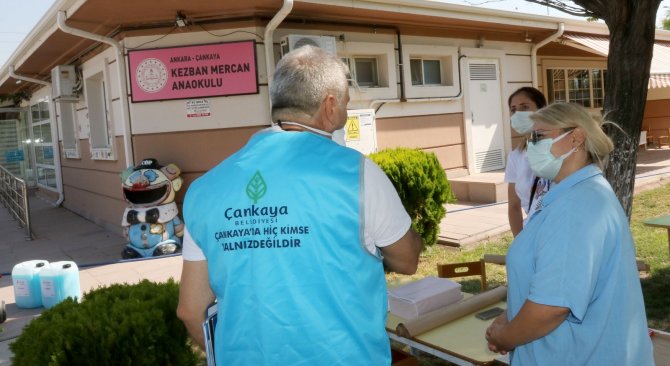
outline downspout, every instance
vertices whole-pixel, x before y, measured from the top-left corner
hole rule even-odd
[[[272,104],[270,94],[270,87],[275,68],[273,35],[274,31],[278,26],[286,17],[291,11],[293,7],[293,0],[284,0],[284,4],[267,25],[264,34],[264,43],[266,63],[267,85],[269,102],[270,108]]]
[[[532,86],[537,88],[538,84],[537,65],[537,50],[550,42],[554,41],[562,35],[564,31],[564,23],[558,23],[558,31],[547,38],[533,45],[531,49],[531,70]]]
[[[114,48],[116,55],[116,60],[118,76],[120,97],[122,110],[124,150],[126,163],[126,167],[134,166],[134,156],[131,135],[130,117],[127,88],[127,74],[125,58],[123,47],[119,42],[111,38],[81,30],[73,28],[65,24],[66,16],[65,11],[59,11],[57,19],[58,26],[60,30],[66,33],[107,44]]]
[[[49,104],[49,109],[51,124],[50,122],[51,128],[52,140],[56,140],[52,142],[55,150],[53,154],[54,160],[54,164],[57,170],[56,179],[56,185],[58,196],[58,200],[53,204],[57,207],[61,205],[64,200],[64,195],[62,181],[62,170],[60,158],[60,144],[57,121],[55,103],[50,97]],[[49,88],[49,95],[52,95],[51,84],[52,83],[41,80],[16,74],[14,65],[9,65],[9,75],[15,79],[39,84]]]
[[[407,101],[405,91],[404,68],[404,63],[403,65],[404,59],[402,46],[401,33],[399,29],[400,28],[396,28],[396,35],[398,47],[398,53],[399,61],[398,65],[399,67],[400,89],[400,101],[403,102]]]

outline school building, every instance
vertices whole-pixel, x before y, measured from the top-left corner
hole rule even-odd
[[[504,169],[507,155],[519,139],[510,128],[507,96],[521,86],[538,86],[550,100],[576,102],[597,110],[603,106],[608,37],[605,24],[448,4],[425,0],[271,0],[217,1],[57,0],[0,70],[0,95],[5,96],[0,113],[0,164],[28,181],[55,202],[111,230],[121,231],[121,220],[125,207],[119,173],[146,158],[156,158],[163,166],[174,162],[181,170],[185,185],[175,199],[179,205],[190,182],[244,145],[251,135],[270,124],[269,83],[280,55],[303,44],[314,44],[340,56],[352,69],[350,113],[355,117],[347,143],[366,153],[387,148],[412,147],[435,153],[450,179],[457,197],[463,201],[488,202],[505,200],[507,191],[501,176],[494,182],[480,180],[481,174]],[[658,30],[644,126],[655,136],[670,136],[670,32]]]

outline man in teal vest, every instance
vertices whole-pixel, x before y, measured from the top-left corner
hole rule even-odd
[[[390,365],[390,343],[385,331],[387,304],[384,270],[413,275],[423,243],[410,226],[411,221],[391,183],[380,168],[355,150],[341,146],[331,140],[332,132],[345,126],[349,98],[346,66],[335,56],[315,47],[305,46],[286,54],[279,63],[270,88],[273,126],[255,134],[244,147],[191,184],[184,201],[183,212],[186,225],[183,253],[184,258],[178,314],[197,343],[204,346],[202,324],[207,306],[216,298],[219,310],[214,345],[217,365]]]

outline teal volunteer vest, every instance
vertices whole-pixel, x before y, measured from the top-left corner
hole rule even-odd
[[[356,151],[340,146],[326,138],[307,132],[264,131],[253,136],[246,146],[194,182],[187,192],[183,210],[187,228],[207,257],[210,283],[219,303],[219,315],[215,335],[216,361],[220,365],[390,365],[390,345],[385,329],[387,309],[386,284],[381,260],[367,252],[362,241],[364,212],[362,195],[363,157]]]

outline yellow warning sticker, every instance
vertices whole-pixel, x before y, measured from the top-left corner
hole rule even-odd
[[[345,141],[360,141],[360,127],[359,116],[349,116],[345,125]]]

